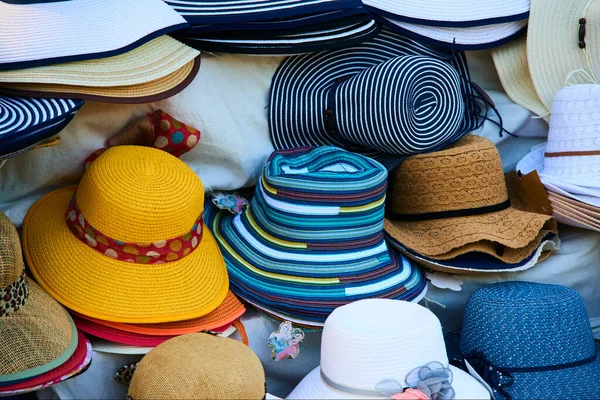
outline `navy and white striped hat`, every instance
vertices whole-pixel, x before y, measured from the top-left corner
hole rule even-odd
[[[8,158],[16,155],[56,134],[68,124],[76,111],[80,109],[84,102],[81,100],[37,98],[0,96],[0,159]]]
[[[383,29],[381,34],[372,40],[352,48],[288,58],[277,70],[272,81],[270,104],[270,128],[273,144],[276,149],[321,145],[333,145],[372,157],[392,169],[404,156],[436,150],[455,141],[477,126],[477,115],[464,54],[459,51],[454,59],[450,54],[429,48],[417,42]]]

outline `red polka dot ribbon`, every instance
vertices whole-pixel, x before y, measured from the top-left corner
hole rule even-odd
[[[144,264],[161,264],[178,260],[190,254],[201,242],[203,231],[202,215],[197,219],[190,231],[181,236],[175,238],[148,243],[131,243],[119,241],[104,234],[92,226],[85,218],[76,203],[74,194],[66,214],[66,223],[73,234],[80,240],[92,248],[108,257],[122,261]]]

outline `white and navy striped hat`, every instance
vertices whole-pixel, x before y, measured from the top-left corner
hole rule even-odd
[[[84,102],[80,100],[41,98],[17,97],[0,96],[0,160],[14,156],[37,144],[55,135],[69,123],[76,111],[80,109]]]
[[[391,169],[406,156],[435,150],[455,141],[477,125],[477,116],[471,101],[473,97],[463,54],[459,52],[454,58],[384,29],[375,39],[349,49],[292,57],[283,62],[274,75],[271,88],[269,119],[272,140],[276,150],[306,146],[332,145],[373,157]]]

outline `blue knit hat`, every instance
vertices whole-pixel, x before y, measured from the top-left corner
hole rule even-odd
[[[449,358],[460,362],[464,368],[465,359],[493,389],[495,399],[600,399],[600,360],[596,357],[600,346],[595,343],[585,305],[577,292],[564,286],[524,282],[505,282],[487,286],[475,292],[469,299],[466,306],[462,332],[446,336]]]

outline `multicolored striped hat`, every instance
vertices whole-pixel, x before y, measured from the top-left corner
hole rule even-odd
[[[348,49],[292,57],[283,62],[274,75],[271,88],[269,126],[275,149],[286,149],[295,147],[333,145],[374,158],[390,169],[397,165],[405,156],[436,150],[453,142],[478,126],[478,107],[470,80],[464,54],[439,51],[385,29],[376,38]]]
[[[398,253],[389,249],[384,239],[383,224],[388,171],[381,164],[367,157],[329,146],[311,148],[307,147],[274,152],[265,166],[254,195],[247,208],[237,216],[212,206],[205,206],[205,221],[217,239],[229,271],[231,290],[239,296],[260,308],[286,318],[320,325],[335,308],[356,300],[367,298],[389,298],[418,302],[424,295],[427,287],[422,271]]]

